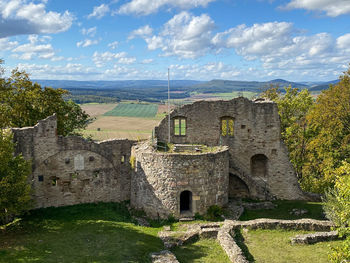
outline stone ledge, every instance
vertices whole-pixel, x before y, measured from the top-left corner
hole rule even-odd
[[[164,250],[162,251],[150,254],[151,259],[153,263],[179,263],[179,262],[174,254],[168,250]]]
[[[287,220],[265,219],[254,219],[256,220],[244,221],[238,221],[226,220],[224,223],[229,225],[231,229],[235,229],[243,227],[253,229],[274,229],[278,228],[283,229],[293,229],[297,230],[318,231],[329,231],[335,226],[331,221],[323,220],[306,219],[292,220]]]
[[[230,228],[228,227],[223,227],[218,233],[217,238],[219,243],[229,258],[231,262],[238,263],[249,263],[249,262],[245,257],[243,252],[240,247],[239,247],[231,236],[230,233]]]
[[[330,241],[339,239],[338,232],[336,231],[332,231],[330,232],[318,232],[310,234],[298,235],[294,236],[296,237],[291,238],[291,243],[294,244],[314,244],[319,242]]]

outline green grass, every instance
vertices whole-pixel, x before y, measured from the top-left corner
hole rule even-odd
[[[293,237],[298,234],[303,234],[308,232],[302,231],[270,230],[263,230],[259,229],[257,230],[250,230],[247,232],[242,231],[241,237],[238,237],[240,246],[244,240],[243,248],[241,247],[250,262],[269,263],[277,263],[286,262],[290,263],[311,262],[324,263],[328,262],[328,254],[330,251],[330,247],[339,245],[341,241],[323,242],[311,245],[291,245],[290,241],[290,237]]]
[[[42,209],[34,211],[23,219],[0,230],[0,262],[6,263],[17,262],[88,262],[150,262],[149,253],[163,250],[163,245],[156,233],[161,229],[136,226],[133,222],[124,204],[106,203],[99,204],[86,204],[67,207]]]
[[[229,263],[230,261],[218,242],[214,239],[200,239],[196,242],[192,243],[181,246],[176,248],[172,250],[176,256],[179,262],[184,263],[206,262],[207,263]]]
[[[153,118],[156,116],[158,109],[158,105],[154,104],[146,104],[126,103],[120,103],[113,109],[112,110],[105,113],[104,116],[113,116],[132,117],[149,118]]]
[[[318,202],[293,201],[284,201],[278,200],[280,201],[273,201],[273,203],[277,204],[277,208],[268,210],[249,210],[245,209],[244,213],[242,215],[239,220],[245,221],[246,220],[251,220],[259,218],[283,219],[290,220],[305,218],[310,218],[320,220],[325,220],[322,208],[322,203]],[[291,215],[290,212],[293,208],[309,210],[307,211],[309,212],[301,216]]]

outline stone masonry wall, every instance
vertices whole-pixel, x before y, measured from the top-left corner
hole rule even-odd
[[[228,151],[226,147],[222,147],[219,151],[212,153],[184,154],[176,153],[163,153],[154,151],[151,146],[145,144],[135,147],[134,152],[136,159],[135,170],[132,176],[131,201],[131,205],[138,209],[143,209],[148,216],[155,218],[166,218],[170,215],[174,215],[176,218],[180,218],[180,195],[182,191],[191,191],[192,195],[192,216],[196,213],[204,214],[211,205],[215,205],[224,206],[228,201],[228,171],[229,167],[228,158]]]
[[[220,145],[228,145],[230,154],[230,173],[237,176],[247,184],[251,198],[267,199],[273,197],[281,199],[304,199],[305,197],[303,193],[300,189],[292,166],[289,160],[288,152],[286,147],[281,139],[280,132],[280,121],[276,104],[269,101],[252,101],[242,97],[227,101],[200,101],[174,110],[170,113],[171,123],[171,143],[191,144],[195,143],[204,144],[211,146]],[[234,136],[221,136],[221,117],[228,117],[234,119]],[[155,130],[155,134],[158,141],[168,141],[168,119],[166,116]],[[186,119],[186,136],[178,136],[174,135],[174,118],[181,117]],[[259,167],[255,170],[262,171],[261,164],[253,164],[254,156],[263,156],[266,160],[265,173],[254,175],[252,171],[254,165]]]
[[[17,153],[22,153],[25,158],[32,161],[32,174],[28,179],[33,189],[33,197],[36,208],[54,206],[60,206],[101,201],[106,202],[112,201],[117,202],[130,199],[130,166],[129,161],[131,149],[133,142],[125,139],[104,141],[98,143],[74,136],[65,137],[57,136],[57,125],[56,116],[54,115],[40,121],[35,127],[19,128],[13,129],[14,139],[17,143]]]

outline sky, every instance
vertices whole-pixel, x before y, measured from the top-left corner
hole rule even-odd
[[[0,0],[0,58],[4,60],[5,76],[9,75],[12,69],[17,67],[28,72],[33,79],[102,80],[167,79],[167,72],[169,67],[171,79],[211,80],[216,79],[263,81],[280,78],[292,81],[327,81],[337,79],[350,65],[350,0]]]

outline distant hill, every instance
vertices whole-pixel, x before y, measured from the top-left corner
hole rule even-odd
[[[265,88],[271,85],[279,85],[281,89],[286,86],[290,85],[294,88],[304,89],[310,87],[304,84],[292,82],[286,80],[280,79],[276,79],[269,81],[265,82],[251,81],[240,81],[218,80],[212,80],[208,82],[199,83],[190,87],[190,89],[196,92],[203,93],[219,93],[237,91],[242,91],[261,92]]]
[[[74,89],[105,89],[142,88],[157,87],[166,86],[167,88],[168,82],[165,80],[133,80],[111,81],[85,81],[63,80],[43,80],[37,79],[33,81],[38,83],[43,86],[47,86],[55,88]],[[171,83],[172,86],[180,86],[182,87],[187,86],[191,86],[196,84],[201,83],[201,81],[189,80],[172,80]]]
[[[49,86],[55,88],[61,88],[69,90],[71,95],[66,97],[79,103],[98,102],[114,102],[122,100],[139,100],[153,102],[165,101],[167,98],[168,81],[164,80],[133,80],[111,81],[83,81],[61,80],[32,80],[44,87]],[[262,82],[256,81],[236,81],[215,79],[210,81],[182,80],[170,80],[171,99],[182,99],[187,98],[194,94],[202,94],[242,92],[248,91],[249,92],[259,93],[272,85],[278,85],[281,91],[284,91],[283,87],[289,86],[300,89],[308,89],[314,93],[318,93],[322,90],[328,88],[330,83],[335,83],[338,81],[321,82],[317,82],[317,85],[307,85],[306,82],[302,83],[288,81],[283,79],[276,79],[269,81]]]

